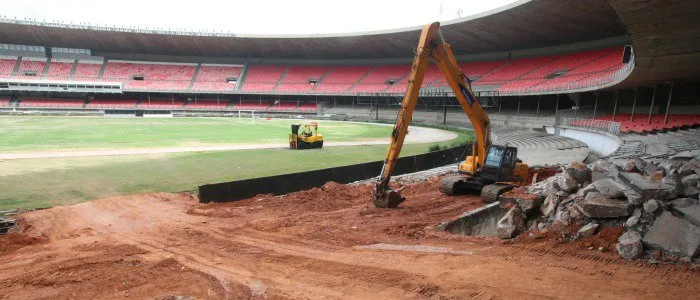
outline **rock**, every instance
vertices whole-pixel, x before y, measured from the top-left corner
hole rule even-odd
[[[607,178],[608,179],[602,179],[596,181],[592,184],[597,191],[603,195],[608,198],[619,198],[624,196],[624,187],[622,187],[611,179]]]
[[[655,183],[636,173],[619,173],[619,180],[629,186],[633,190],[640,195],[642,202],[651,199],[656,199],[664,201],[669,200],[678,195],[676,188],[667,184],[659,183]]]
[[[518,206],[514,206],[497,222],[497,233],[500,238],[505,239],[509,239],[514,237],[525,228],[523,213]]]
[[[595,234],[599,226],[599,224],[594,221],[589,223],[580,229],[578,230],[577,235],[579,238],[591,236]]]
[[[638,172],[641,171],[637,169],[634,161],[630,161],[623,167],[623,171],[626,172]]]
[[[623,168],[605,159],[601,159],[591,164],[589,168],[593,172],[603,173],[608,175],[615,176],[617,172],[623,171]]]
[[[694,199],[688,198],[679,198],[670,202],[670,205],[675,208],[684,207],[686,207],[698,203],[693,200]]]
[[[559,175],[555,176],[552,176],[542,181],[533,184],[527,187],[528,192],[541,196],[547,196],[553,189],[557,189],[558,187],[555,188],[554,185],[558,179]]]
[[[638,206],[642,205],[644,201],[641,196],[637,193],[630,189],[626,189],[624,192],[624,195],[628,202],[629,203],[634,206]]]
[[[660,170],[654,171],[650,176],[650,180],[653,182],[661,182],[665,175],[665,171],[662,169]]]
[[[635,169],[641,172],[644,172],[647,167],[647,162],[642,159],[638,157],[637,157],[633,160],[634,166],[635,164]]]
[[[685,176],[695,174],[700,174],[700,160],[696,159],[694,159],[683,163],[679,168],[678,166],[678,172],[680,176]]]
[[[644,202],[643,207],[645,212],[649,213],[653,213],[658,210],[659,206],[659,202],[658,201],[654,199],[651,199]]]
[[[700,174],[690,174],[692,175],[688,175],[681,178],[681,183],[684,187],[685,188],[697,188],[700,183]]]
[[[505,193],[499,197],[499,201],[502,208],[509,208],[514,205],[518,205],[523,213],[527,214],[531,211],[540,207],[543,201],[542,197],[537,195],[528,193],[526,189],[520,188],[515,188]]]
[[[618,242],[616,249],[618,252],[624,259],[631,260],[638,258],[642,255],[643,251],[642,238],[640,234],[634,231],[627,231],[619,237]]]
[[[556,212],[553,223],[553,225],[559,227],[564,227],[569,225],[572,220],[568,210],[564,209],[561,209]]]
[[[627,220],[624,225],[624,227],[629,228],[634,227],[639,224],[641,216],[641,211],[640,209],[636,209],[632,216],[629,218]]]
[[[700,247],[700,227],[694,225],[689,221],[673,216],[670,212],[666,211],[659,216],[648,230],[643,239],[644,244],[650,248],[655,249],[661,249],[676,254],[691,258],[697,255]]]
[[[552,215],[556,210],[557,206],[559,202],[559,197],[554,194],[549,194],[545,199],[540,209],[540,210],[544,216],[548,217]]]
[[[564,169],[565,174],[568,175],[578,183],[581,185],[591,181],[591,171],[585,164],[578,162],[573,162]]]
[[[700,150],[688,150],[690,151],[686,151],[680,152],[670,157],[671,160],[687,160],[694,159],[700,157]]]
[[[571,176],[566,173],[562,176],[558,178],[557,182],[556,182],[560,189],[562,190],[570,193],[575,191],[579,189],[580,187],[580,183]]]
[[[696,226],[700,226],[700,205],[696,204],[693,204],[685,206],[681,207],[678,207],[674,206],[674,209],[682,214],[685,219],[689,221],[694,225]]]
[[[627,201],[616,199],[608,199],[599,193],[595,192],[590,192],[585,199],[579,206],[583,214],[591,218],[612,218],[629,216],[631,212],[631,207]]]
[[[681,194],[686,197],[688,197],[697,198],[700,194],[700,189],[692,187],[688,187],[690,188],[685,188]]]

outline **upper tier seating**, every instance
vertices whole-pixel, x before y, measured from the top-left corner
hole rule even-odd
[[[84,104],[86,100],[78,99],[38,99],[26,98],[19,101],[19,107],[46,107],[69,108],[81,108]]]
[[[23,57],[20,63],[20,66],[15,77],[25,79],[40,79],[44,68],[46,64],[45,58],[31,58]],[[36,74],[34,75],[26,75],[28,74]]]
[[[16,63],[17,61],[17,57],[8,57],[2,56],[4,57],[0,57],[0,78],[6,78],[11,77],[13,71]]]
[[[78,61],[73,77],[69,76],[72,68],[70,61],[57,60],[50,62],[45,78],[59,80],[121,82],[126,91],[140,91],[183,92],[191,91],[198,92],[222,92],[315,94],[405,93],[410,65],[361,66],[248,65],[246,74],[242,74],[243,67],[239,65],[200,65],[195,79],[194,74],[198,67],[194,64],[178,64],[110,61],[105,65],[104,74],[99,76],[103,62]],[[608,86],[623,79],[630,72],[632,64],[622,64],[623,48],[616,47],[606,49],[563,55],[482,62],[470,62],[461,65],[461,69],[479,91],[500,91],[502,95],[543,92],[566,92]],[[429,64],[422,83],[423,88],[447,88],[446,82],[436,65]],[[22,57],[19,69],[35,72],[39,75],[31,78],[41,78],[45,63],[42,58],[34,59]],[[0,77],[29,78],[21,74],[11,75],[18,60],[12,57],[0,57]],[[233,77],[243,82],[239,89],[236,83],[225,82]],[[144,80],[133,80],[134,75],[145,76]]]
[[[392,86],[386,82],[391,80],[399,82],[410,72],[410,66],[406,65],[397,65],[395,66],[381,66],[374,68],[371,73],[366,76],[353,87],[351,89],[352,92],[361,93],[378,93],[383,91]]]
[[[72,60],[61,60],[55,59],[50,62],[48,72],[45,79],[56,80],[68,80],[70,76],[71,71],[73,67],[74,61]]]
[[[73,80],[78,81],[92,81],[97,80],[99,73],[100,69],[102,68],[103,62],[99,61],[89,61],[79,60],[74,74],[73,76]],[[109,81],[108,79],[103,81]]]
[[[286,66],[253,65],[248,67],[244,85],[242,87],[244,91],[257,92],[267,92],[272,91],[287,68]]]
[[[192,91],[203,91],[207,92],[228,91],[232,91],[236,88],[236,84],[227,82],[228,79],[235,79],[239,80],[242,70],[242,66],[232,65],[229,66],[225,65],[201,65],[194,84],[192,87]]]
[[[145,80],[150,81],[185,81],[189,82],[192,78],[194,74],[196,66],[194,65],[179,65],[160,63],[148,63],[126,62],[117,62],[109,61],[102,77],[104,78],[123,79],[131,80],[135,74],[145,76]]]

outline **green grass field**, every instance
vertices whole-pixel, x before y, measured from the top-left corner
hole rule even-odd
[[[254,124],[249,119],[241,121],[236,118],[115,118],[93,117],[20,117],[0,116],[0,152],[33,152],[59,150],[78,150],[180,147],[229,144],[264,143],[286,143],[292,122],[302,123],[306,120],[259,120]],[[323,121],[319,131],[331,141],[358,141],[369,139],[388,137],[392,127],[352,123]]]
[[[322,149],[298,151],[283,149],[250,150],[137,155],[6,160],[0,163],[0,210],[18,208],[29,209],[76,203],[110,196],[154,192],[173,192],[191,190],[202,184],[235,180],[333,167],[384,159],[388,145],[328,147]],[[2,152],[8,152],[29,151],[150,147],[164,147],[197,144],[241,143],[241,139],[256,139],[252,141],[286,142],[290,120],[279,120],[266,123],[239,123],[235,120],[186,118],[164,119],[53,118],[0,117]],[[365,124],[330,122],[320,122],[320,128],[326,139],[348,141],[388,137],[392,127]],[[403,147],[402,156],[427,152],[430,145],[438,144],[444,146],[473,139],[471,133],[460,132],[455,140],[429,144],[408,144]],[[138,133],[142,131],[151,132],[150,136]],[[55,137],[47,132],[52,132],[62,138]],[[88,132],[84,138],[82,128]],[[48,142],[38,136],[47,137]]]

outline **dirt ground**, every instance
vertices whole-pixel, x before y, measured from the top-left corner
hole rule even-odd
[[[370,204],[370,185],[347,186],[330,183],[323,187],[279,197],[262,195],[244,201],[222,204],[201,204],[186,194],[157,194],[111,198],[75,205],[25,213],[21,217],[21,233],[0,237],[0,298],[145,298],[174,299],[181,295],[199,298],[357,298],[361,299],[386,298],[486,299],[505,298],[635,298],[695,299],[700,291],[699,266],[665,263],[654,265],[642,261],[625,262],[611,248],[620,228],[603,229],[600,236],[564,245],[551,236],[538,238],[523,235],[511,241],[503,241],[496,238],[455,236],[434,230],[435,225],[482,205],[479,198],[470,196],[452,197],[439,194],[434,180],[406,186],[403,194],[409,199],[398,209],[377,209]],[[597,245],[607,246],[608,251],[598,252]]]

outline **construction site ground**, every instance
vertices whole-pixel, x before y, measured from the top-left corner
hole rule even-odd
[[[555,235],[533,238],[526,235],[506,241],[493,237],[457,236],[434,230],[434,226],[483,205],[477,196],[452,197],[439,194],[437,178],[406,186],[403,193],[408,199],[399,209],[376,209],[370,202],[371,185],[367,184],[343,185],[329,183],[322,187],[283,196],[261,195],[247,200],[221,204],[201,204],[188,194],[155,194],[110,198],[74,205],[29,212],[20,216],[20,233],[0,236],[0,298],[174,298],[181,295],[199,298],[430,298],[444,299],[545,298],[669,299],[696,298],[700,290],[700,269],[692,264],[668,262],[650,264],[645,261],[623,261],[613,249],[620,231],[609,227],[593,237],[571,243],[561,243]]]

